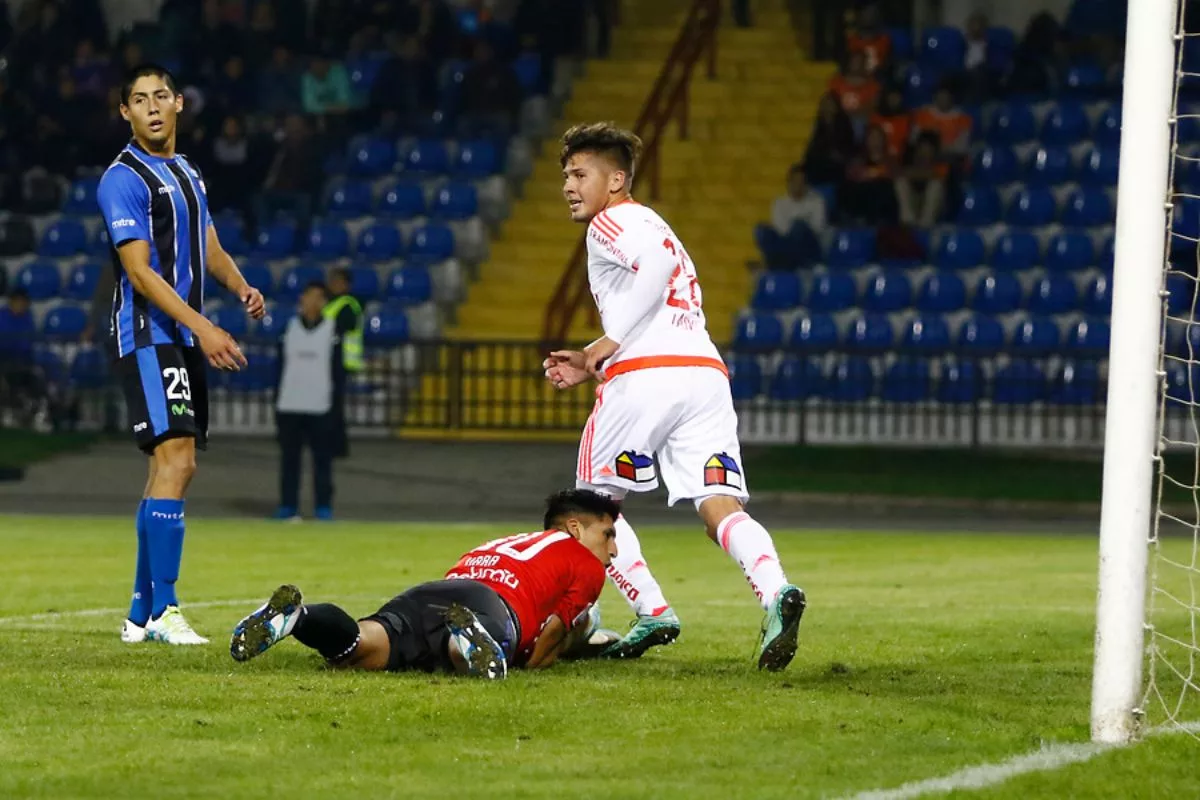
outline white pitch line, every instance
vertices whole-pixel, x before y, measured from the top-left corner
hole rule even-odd
[[[931,794],[943,794],[959,790],[977,790],[1001,784],[1015,777],[1035,772],[1054,771],[1070,765],[1087,761],[1110,750],[1119,749],[1118,745],[1088,743],[1053,744],[1005,761],[971,767],[944,776],[909,783],[890,789],[876,789],[849,796],[847,800],[909,800]],[[1200,734],[1200,721],[1160,726],[1148,732],[1148,737],[1178,733]]]
[[[123,607],[79,609],[39,613],[18,616],[0,617],[0,627],[7,626],[49,628],[53,626],[39,624],[74,618],[100,617],[114,615],[125,615],[128,611],[128,606]],[[265,601],[261,596],[253,599],[230,599],[182,603],[182,609],[199,608],[217,608],[243,605],[257,607]],[[325,599],[347,601],[380,601],[379,596],[347,595],[334,595]]]

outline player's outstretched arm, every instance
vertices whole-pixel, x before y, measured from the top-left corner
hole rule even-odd
[[[636,272],[633,284],[620,305],[604,317],[604,338],[590,345],[588,349],[598,353],[601,346],[612,347],[612,353],[648,315],[659,308],[664,301],[664,294],[678,265],[671,241],[666,239],[662,242],[645,245],[634,261]]]
[[[564,650],[568,639],[568,629],[561,619],[556,615],[551,615],[542,629],[535,641],[532,654],[525,664],[524,668],[531,669],[544,668],[550,666]]]
[[[231,336],[188,305],[179,295],[150,265],[149,241],[133,238],[120,245],[118,251],[122,266],[135,290],[178,323],[187,327],[195,334],[202,349],[212,366],[221,369],[238,370],[246,366],[246,358]]]
[[[214,225],[209,224],[206,232],[208,261],[207,268],[210,274],[227,289],[238,297],[244,305],[248,314],[254,319],[261,319],[265,313],[265,301],[260,291],[248,284],[231,256],[222,247]]]

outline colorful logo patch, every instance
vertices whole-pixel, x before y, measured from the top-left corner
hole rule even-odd
[[[649,456],[632,451],[624,451],[616,458],[615,467],[617,477],[638,483],[654,481],[655,477],[655,471],[653,459]]]
[[[713,455],[706,461],[704,471],[704,482],[706,486],[721,485],[737,489],[743,489],[743,478],[739,467],[736,461],[724,452]]]

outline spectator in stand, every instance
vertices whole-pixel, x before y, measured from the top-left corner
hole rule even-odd
[[[389,39],[391,55],[384,63],[371,89],[370,106],[377,124],[388,111],[402,119],[407,119],[417,112],[434,109],[437,101],[437,80],[436,69],[422,54],[419,39],[413,35],[390,34]]]
[[[786,193],[773,200],[770,226],[760,225],[756,231],[756,238],[766,258],[768,267],[789,269],[813,263],[820,258],[819,236],[825,233],[827,227],[825,203],[821,195],[809,189],[805,176],[805,165],[795,163],[788,172]]]
[[[457,48],[459,29],[453,13],[443,0],[413,0],[400,12],[398,30],[403,33],[414,35],[421,41],[423,51],[433,63],[439,63],[454,55]]]
[[[868,73],[874,75],[881,74],[889,64],[891,52],[890,36],[880,25],[878,6],[869,3],[859,12],[857,26],[847,33],[846,42],[847,52],[851,54],[862,54],[865,60],[865,68]]]
[[[251,161],[251,145],[240,118],[232,115],[224,119],[220,133],[213,141],[208,171],[211,176],[208,195],[211,208],[216,211],[232,208],[242,208],[245,201],[258,188],[253,181],[253,171]]]
[[[917,135],[928,132],[936,135],[941,151],[946,158],[953,160],[962,160],[967,154],[972,126],[971,117],[955,105],[950,88],[944,85],[938,88],[935,94],[933,103],[920,109],[915,113],[913,122]]]
[[[0,309],[0,361],[10,366],[17,365],[28,367],[32,366],[32,358],[33,342],[36,329],[29,296],[25,290],[18,288],[11,293],[6,307]]]
[[[271,62],[258,75],[257,98],[260,109],[268,114],[281,115],[299,112],[301,107],[300,75],[294,64],[291,51],[286,47],[280,45],[273,48]]]
[[[839,198],[844,216],[860,224],[874,226],[893,224],[899,219],[899,211],[894,179],[897,173],[895,160],[888,153],[887,137],[879,127],[871,127],[867,131],[860,153],[849,165],[844,186]]]
[[[285,122],[283,138],[269,169],[262,191],[257,200],[256,216],[259,227],[267,224],[277,211],[288,209],[305,225],[311,217],[313,201],[322,181],[321,154],[304,118],[299,115],[290,115]]]
[[[261,66],[282,40],[277,23],[277,18],[271,2],[259,2],[253,9],[246,34],[246,46],[244,51],[251,64],[251,69]]]
[[[966,47],[963,66],[964,70],[961,80],[964,96],[974,102],[981,102],[995,96],[1001,77],[1000,68],[989,49],[988,36],[988,19],[984,14],[977,12],[970,15],[966,23],[965,34]]]
[[[97,53],[95,46],[90,39],[83,39],[77,44],[71,70],[71,74],[80,94],[92,97],[98,100],[104,100],[112,83],[111,69],[107,57]]]
[[[842,107],[857,126],[864,126],[875,108],[880,91],[879,84],[866,69],[866,55],[862,52],[849,54],[843,71],[831,80],[829,88],[838,98]]]
[[[308,69],[302,76],[301,85],[302,107],[305,112],[319,118],[345,114],[350,110],[352,100],[349,77],[344,65],[339,61],[335,61],[322,53],[312,59]]]
[[[516,118],[522,96],[522,90],[511,65],[496,60],[491,44],[481,39],[475,46],[474,61],[465,74],[461,91],[462,115],[460,119],[460,136],[488,136],[507,137],[514,131]]]
[[[232,56],[222,65],[221,74],[214,79],[207,101],[212,103],[214,112],[221,115],[239,115],[247,112],[252,108],[254,100],[254,90],[246,74],[245,60],[240,56]]]
[[[911,138],[912,118],[904,105],[903,94],[900,89],[893,86],[886,90],[876,112],[870,117],[869,125],[881,128],[887,137],[889,154],[895,159],[899,160],[903,158],[906,152]]]
[[[831,184],[838,185],[843,181],[847,164],[855,152],[857,145],[851,121],[841,105],[836,94],[828,92],[820,100],[817,119],[804,157],[805,173],[808,183],[815,185]]]
[[[903,224],[927,227],[935,225],[941,216],[944,206],[948,168],[939,158],[939,144],[936,134],[926,132],[919,135],[913,146],[909,163],[901,169],[895,180],[895,188],[899,209],[900,220]]]
[[[1041,13],[1033,17],[1028,24],[1013,59],[1013,65],[1007,80],[1007,90],[1013,94],[1042,94],[1050,91],[1054,82],[1054,61],[1062,61],[1062,36],[1059,24],[1050,13]]]

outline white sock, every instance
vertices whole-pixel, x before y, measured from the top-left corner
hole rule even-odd
[[[615,522],[617,554],[608,568],[608,575],[613,584],[624,596],[638,616],[655,616],[669,607],[660,587],[643,558],[640,543],[635,532],[622,515]]]
[[[720,522],[717,528],[717,542],[741,567],[748,582],[765,610],[778,591],[787,581],[771,536],[765,528],[743,510],[730,515]]]

